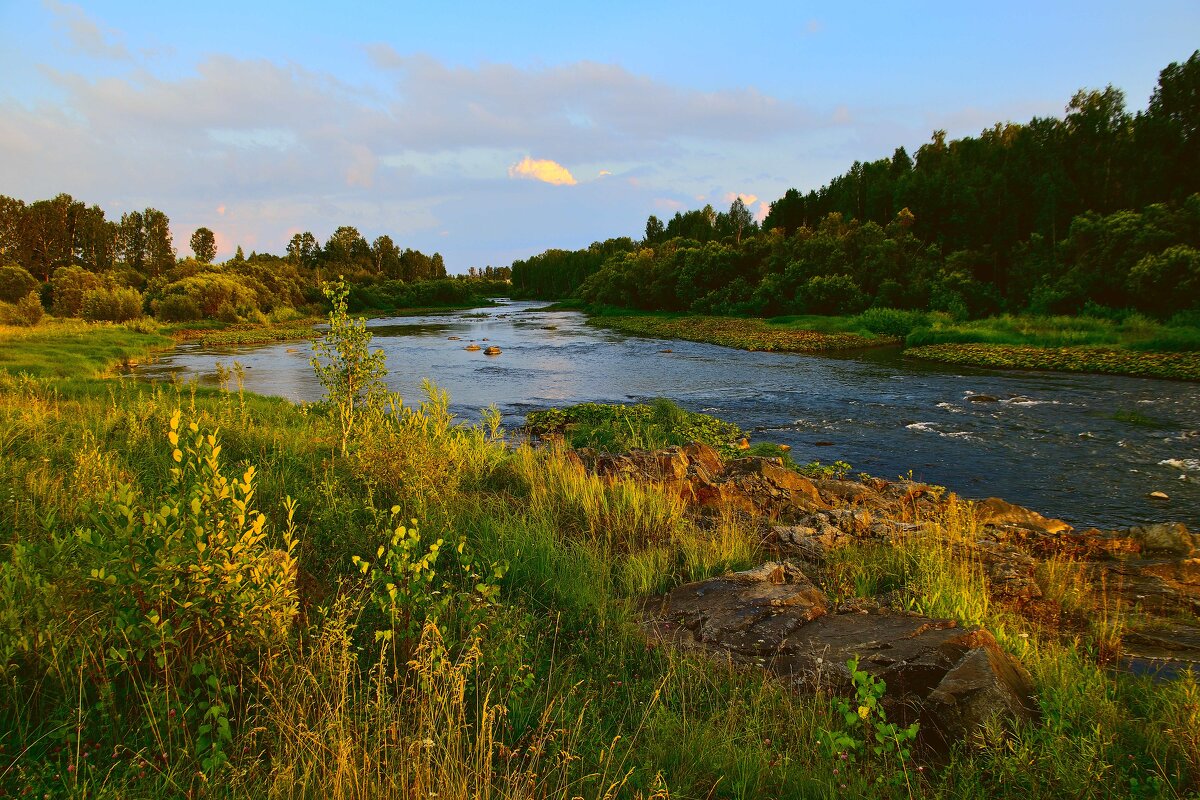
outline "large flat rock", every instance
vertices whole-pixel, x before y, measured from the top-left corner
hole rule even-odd
[[[801,690],[854,694],[846,662],[857,655],[862,669],[887,682],[884,706],[892,720],[921,722],[921,742],[938,749],[967,738],[994,718],[1009,722],[1035,719],[1037,710],[1029,675],[1016,659],[1002,651],[987,630],[958,627],[954,621],[934,619],[870,606],[868,611],[833,610],[825,597],[800,569],[786,562],[770,562],[756,569],[683,585],[648,606],[646,622],[652,634],[681,647],[698,648],[737,662],[762,667]]]

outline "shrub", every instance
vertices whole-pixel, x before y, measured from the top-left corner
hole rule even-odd
[[[38,288],[39,283],[35,277],[24,268],[14,264],[0,266],[0,302],[16,303],[30,293]]]
[[[341,452],[345,456],[351,432],[365,420],[382,414],[387,393],[385,356],[382,350],[370,351],[371,335],[362,319],[350,319],[347,310],[348,288],[340,279],[336,284],[327,284],[323,289],[332,306],[329,315],[329,329],[324,338],[314,342],[311,364],[326,393],[323,403],[335,414],[341,433]]]
[[[174,294],[166,297],[159,301],[156,306],[156,314],[159,320],[165,322],[190,322],[200,320],[203,316],[200,308],[196,302],[186,295]]]
[[[79,534],[92,553],[93,598],[107,631],[107,652],[112,660],[128,665],[153,663],[158,671],[190,670],[199,659],[210,662],[283,644],[297,609],[295,543],[291,521],[293,506],[288,500],[288,526],[282,534],[282,550],[269,544],[265,516],[254,509],[256,469],[250,465],[240,477],[227,478],[220,465],[221,446],[214,434],[202,434],[195,422],[181,428],[181,411],[174,411],[167,434],[176,467],[171,470],[172,484],[162,498],[144,500],[128,484],[121,484],[88,512],[89,525]]]
[[[32,291],[19,300],[15,307],[15,317],[18,324],[31,327],[37,325],[42,319],[44,315],[44,309],[37,291]]]
[[[103,289],[104,283],[100,276],[74,265],[56,269],[51,279],[52,309],[57,317],[78,317],[82,315],[83,297],[87,291]]]
[[[801,286],[797,294],[798,304],[808,313],[831,315],[853,314],[867,305],[868,299],[854,279],[848,275],[841,274],[825,276],[814,276]]]
[[[111,289],[94,289],[84,292],[81,309],[83,318],[89,321],[123,322],[141,317],[143,313],[143,298],[140,292],[127,288],[115,288]]]
[[[904,338],[914,329],[928,324],[928,314],[916,311],[907,311],[891,308],[871,308],[858,315],[855,321],[862,327],[871,332],[880,335]]]

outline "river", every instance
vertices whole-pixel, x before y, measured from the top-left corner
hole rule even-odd
[[[421,399],[421,379],[428,378],[450,393],[453,411],[463,418],[477,418],[479,409],[495,403],[509,426],[519,425],[528,411],[581,402],[639,402],[662,395],[689,409],[719,416],[753,432],[752,439],[790,444],[796,460],[847,461],[857,470],[888,479],[910,474],[972,498],[998,496],[1081,526],[1118,527],[1157,521],[1181,521],[1200,528],[1200,384],[1108,376],[974,369],[904,359],[896,347],[826,356],[746,352],[702,343],[629,337],[587,325],[578,312],[533,312],[545,303],[507,302],[493,308],[368,321],[375,345],[386,351],[390,385],[410,404]],[[296,342],[214,350],[186,344],[137,370],[143,379],[196,378],[204,385],[216,384],[217,364],[243,364],[246,390],[301,401],[318,400],[323,393],[310,368],[310,345]],[[492,357],[463,349],[470,342],[501,347],[502,355]],[[1152,491],[1166,492],[1169,501],[1149,500]]]

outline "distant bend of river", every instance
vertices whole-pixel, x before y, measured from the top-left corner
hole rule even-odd
[[[454,413],[472,420],[491,403],[499,407],[508,426],[519,425],[528,411],[588,401],[626,403],[667,396],[687,409],[716,415],[753,432],[753,438],[791,445],[796,460],[847,461],[856,469],[884,478],[912,475],[972,498],[997,496],[1081,526],[1120,527],[1147,522],[1178,521],[1200,528],[1200,384],[1108,376],[975,369],[902,359],[898,348],[880,348],[831,356],[747,352],[693,342],[630,337],[587,325],[580,312],[534,312],[545,303],[509,302],[494,308],[368,321],[375,345],[386,351],[390,385],[411,405],[420,400],[423,377],[449,392]],[[319,400],[323,393],[311,369],[309,344],[295,342],[212,350],[186,344],[137,370],[141,378],[195,377],[203,384],[217,384],[217,363],[244,365],[247,391],[299,401]],[[503,354],[490,357],[463,349],[470,343],[500,346]],[[1147,499],[1152,491],[1166,492],[1168,502]]]

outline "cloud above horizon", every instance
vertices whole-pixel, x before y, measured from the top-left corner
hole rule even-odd
[[[510,166],[507,171],[510,178],[532,179],[553,185],[568,185],[573,186],[578,183],[569,170],[553,160],[541,159],[536,159],[526,156],[519,162]]]

